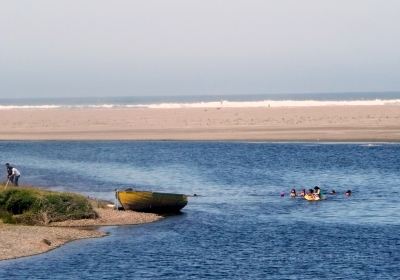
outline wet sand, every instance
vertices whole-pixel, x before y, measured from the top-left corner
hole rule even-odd
[[[140,224],[152,222],[159,220],[161,216],[149,213],[141,213],[130,211],[118,211],[111,209],[95,209],[101,217],[95,220],[90,219],[64,222],[60,223],[54,223],[48,226],[30,226],[2,224],[0,220],[0,260],[3,260],[35,255],[54,249],[68,242],[79,239],[101,237],[107,235],[100,230],[94,229],[93,226],[112,225],[117,225]]]
[[[400,105],[375,105],[373,106],[343,106],[252,108],[190,108],[168,109],[134,108],[34,109],[18,109],[4,110],[0,119],[0,140],[245,140],[268,141],[400,141]]]

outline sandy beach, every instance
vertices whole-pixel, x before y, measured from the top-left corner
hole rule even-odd
[[[185,108],[165,109],[143,108],[81,108],[33,109],[16,109],[4,110],[0,119],[0,140],[7,140],[239,140],[294,141],[400,141],[400,105],[352,106],[341,106],[254,108]]]
[[[49,226],[34,226],[12,225],[0,223],[0,260],[12,259],[15,258],[34,255],[42,253],[55,249],[68,242],[79,239],[101,237],[106,235],[105,232],[92,228],[95,226],[139,224],[153,222],[162,218],[157,215],[149,213],[141,213],[129,211],[118,211],[111,209],[101,209],[99,208],[95,210],[99,214],[99,218],[95,220],[89,219],[63,222],[50,224]]]

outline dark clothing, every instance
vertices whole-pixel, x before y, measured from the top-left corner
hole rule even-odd
[[[12,183],[14,183],[14,176],[12,176],[12,171],[13,167],[11,166],[7,166],[7,179]]]
[[[8,176],[11,176],[12,175],[12,171],[13,167],[11,166],[7,166],[7,172]]]
[[[10,179],[10,181],[14,183],[14,186],[18,186],[18,181],[20,176],[13,176],[9,177],[13,179]]]

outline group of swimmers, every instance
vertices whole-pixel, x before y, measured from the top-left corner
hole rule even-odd
[[[309,189],[307,193],[305,189],[304,190],[303,188],[299,195],[299,196],[303,197],[307,195],[310,196],[316,197],[317,198],[321,198],[321,189],[317,186],[315,186],[314,189]],[[296,197],[298,196],[296,191],[295,188],[293,188],[290,193],[290,197]]]
[[[291,189],[290,193],[290,197],[294,197],[293,198],[298,196],[303,197],[307,195],[308,196],[312,196],[321,199],[321,189],[317,186],[316,185],[313,189],[309,189],[307,193],[306,190],[307,189],[302,189],[302,191],[298,195],[295,188]],[[347,190],[344,194],[348,197],[352,195],[352,191],[351,190]],[[333,190],[328,194],[333,195],[337,195],[337,191]],[[284,193],[281,193],[281,196],[284,196]]]

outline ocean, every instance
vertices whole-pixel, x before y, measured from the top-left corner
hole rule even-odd
[[[319,94],[315,93],[293,94],[267,94],[251,95],[247,94],[239,95],[198,95],[194,96],[190,95],[172,96],[139,96],[117,97],[92,97],[58,98],[0,98],[0,110],[36,108],[41,109],[68,108],[186,108],[223,107],[274,107],[313,106],[336,105],[400,105],[400,92],[376,92],[356,93],[329,93]]]
[[[113,200],[115,189],[133,188],[147,190],[195,194],[180,215],[171,216],[151,224],[127,226],[102,227],[109,235],[103,238],[75,241],[45,254],[0,262],[0,279],[400,279],[400,143],[303,143],[237,142],[132,141],[0,141],[0,161],[13,163],[23,173],[19,182],[52,189],[76,192],[91,196]],[[325,194],[335,189],[338,194],[319,202],[309,202],[299,198],[293,199],[288,196],[290,189],[310,188],[319,185]],[[351,197],[345,197],[344,192],[349,189],[354,193]]]

